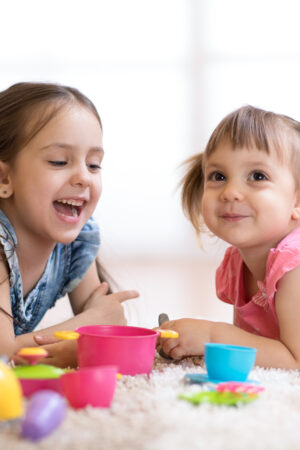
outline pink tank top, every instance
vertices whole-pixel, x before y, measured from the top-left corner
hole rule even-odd
[[[229,247],[226,251],[224,258],[216,273],[216,288],[217,296],[223,301],[234,305],[234,314],[235,324],[242,329],[255,334],[275,339],[279,339],[280,335],[278,320],[275,307],[275,299],[278,282],[285,273],[300,265],[300,227],[294,230],[281,241],[276,248],[271,249],[268,256],[267,263],[265,281],[257,281],[258,289],[256,294],[252,297],[250,301],[246,302],[243,281],[243,261],[238,249],[235,247]]]

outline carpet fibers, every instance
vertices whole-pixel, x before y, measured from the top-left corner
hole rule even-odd
[[[204,449],[211,450],[252,450],[261,449],[279,450],[300,449],[300,372],[257,368],[250,373],[250,378],[258,381],[265,387],[265,391],[259,394],[258,399],[249,404],[233,407],[204,404],[196,406],[178,398],[178,394],[193,391],[200,391],[208,388],[198,385],[187,385],[183,378],[186,373],[204,373],[200,358],[188,358],[180,362],[170,362],[156,355],[153,371],[150,376],[141,375],[133,377],[124,376],[118,381],[114,399],[109,409],[90,408],[76,411],[69,408],[66,419],[52,434],[36,443],[23,440],[19,435],[20,424],[17,420],[12,423],[0,423],[0,449],[19,450],[45,449],[88,450],[92,449],[115,450],[175,450],[179,449],[190,450]]]

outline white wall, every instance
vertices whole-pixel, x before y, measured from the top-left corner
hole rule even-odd
[[[254,0],[247,2],[236,0],[121,0],[75,1],[61,0],[43,1],[33,0],[5,2],[0,2],[1,27],[0,32],[0,90],[19,80],[42,80],[74,85],[90,96],[98,108],[104,124],[104,142],[106,154],[103,166],[104,193],[96,212],[96,217],[102,228],[103,250],[107,258],[163,257],[206,258],[219,252],[218,247],[211,247],[206,254],[198,250],[193,231],[181,212],[177,185],[181,175],[179,165],[186,157],[202,148],[218,121],[233,109],[247,103],[291,115],[299,120],[300,39],[299,22],[300,5],[298,1]]]

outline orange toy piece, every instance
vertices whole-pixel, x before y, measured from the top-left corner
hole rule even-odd
[[[38,360],[47,356],[48,356],[48,353],[44,348],[40,347],[25,347],[20,349],[17,353],[17,355],[27,360],[30,365],[32,365],[36,364]]]

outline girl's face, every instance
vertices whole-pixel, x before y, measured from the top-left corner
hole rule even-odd
[[[18,154],[15,160],[9,167],[8,178],[12,192],[11,196],[2,202],[4,211],[11,220],[20,242],[20,235],[25,239],[30,237],[39,238],[53,244],[57,242],[70,243],[76,238],[85,223],[93,213],[101,193],[102,187],[100,171],[101,162],[103,157],[102,138],[102,132],[98,121],[91,111],[78,104],[65,106]]]
[[[205,224],[216,235],[225,241],[241,249],[250,248],[268,250],[273,247],[293,229],[299,226],[299,197],[296,192],[294,178],[288,164],[280,161],[275,152],[268,154],[255,148],[249,150],[245,148],[233,150],[230,142],[224,142],[206,160],[204,168],[204,191],[202,203],[202,212]]]

